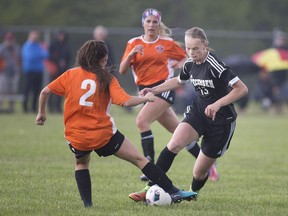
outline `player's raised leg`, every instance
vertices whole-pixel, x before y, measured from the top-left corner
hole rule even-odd
[[[191,200],[198,195],[197,194],[197,193],[189,191],[181,191],[176,187],[174,186],[172,182],[167,176],[159,167],[152,163],[148,160],[143,155],[139,153],[135,146],[131,144],[129,140],[125,138],[120,148],[115,154],[117,157],[121,158],[130,162],[136,166],[154,183],[158,185],[166,192],[170,194],[172,201],[173,202],[177,203],[182,201],[183,200]],[[144,195],[142,195],[139,199],[139,197],[134,201],[144,201],[145,199]],[[129,196],[130,198],[134,200],[133,197]],[[146,197],[146,192],[145,195]]]

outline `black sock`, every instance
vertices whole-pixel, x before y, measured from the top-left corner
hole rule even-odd
[[[188,152],[191,153],[196,159],[198,156],[200,151],[200,147],[196,141],[194,142],[193,142],[185,147]]]
[[[179,189],[174,186],[173,186],[172,182],[162,170],[156,165],[150,162],[148,162],[142,170],[142,171],[150,180],[149,184],[147,185],[153,186],[151,185],[156,184],[158,185],[165,191],[169,193],[174,193],[178,191]]]
[[[193,190],[191,191],[197,192],[204,186],[208,178],[208,174],[205,178],[206,179],[201,180],[197,180],[193,177],[191,189]]]
[[[141,135],[141,143],[144,155],[147,159],[153,163],[154,163],[154,158],[155,154],[154,147],[154,138],[151,130],[140,133],[142,134]]]
[[[75,173],[75,177],[80,195],[82,200],[83,200],[85,208],[86,207],[88,207],[92,205],[91,179],[90,176],[89,169],[86,169],[82,170],[76,170]]]
[[[162,171],[163,169],[163,172],[167,173],[171,166],[177,154],[176,154],[172,152],[166,147],[161,151],[161,152],[157,160],[156,165],[158,165],[161,169]]]

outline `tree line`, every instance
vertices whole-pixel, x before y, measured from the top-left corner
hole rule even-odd
[[[193,26],[200,26],[205,29],[235,30],[256,31],[269,31],[276,27],[286,32],[288,31],[288,27],[287,23],[288,17],[288,0],[225,0],[159,0],[155,1],[117,0],[53,0],[25,0],[21,1],[17,0],[1,0],[0,5],[0,11],[1,17],[0,22],[1,26],[14,25],[35,25],[58,26],[94,26],[98,23],[111,27],[141,27],[141,14],[147,8],[153,7],[161,11],[164,23],[170,27],[189,28]]]

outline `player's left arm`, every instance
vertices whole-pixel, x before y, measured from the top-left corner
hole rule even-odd
[[[244,96],[248,93],[248,89],[246,85],[239,79],[236,82],[231,85],[232,86],[232,90],[226,95],[218,100],[212,104],[208,105],[205,110],[205,115],[208,117],[212,118],[213,122],[215,120],[216,114],[221,107],[228,105],[238,100]]]
[[[148,93],[144,96],[143,97],[133,96],[123,104],[124,106],[129,107],[136,106],[140,104],[142,104],[148,102],[154,102],[155,98],[154,94],[150,92]]]
[[[112,103],[115,104],[122,106],[129,107],[136,106],[143,103],[150,102],[154,102],[155,98],[154,94],[152,93],[150,93],[142,97],[134,96],[132,96],[126,93],[125,91],[120,85],[117,79],[114,77],[111,82],[109,88],[110,96],[112,100]]]
[[[171,64],[171,66],[174,70],[179,69],[181,69],[186,61],[188,57],[187,56],[185,49],[182,48],[179,42],[173,41],[170,52],[170,58],[174,60]]]
[[[38,113],[36,119],[36,125],[44,125],[44,124],[46,120],[46,107],[47,101],[49,96],[52,92],[50,88],[46,86],[41,92],[39,98],[39,104]]]
[[[217,101],[216,101],[221,107],[224,106],[228,105],[232,103],[233,103],[238,100],[244,96],[248,93],[248,89],[246,85],[239,79],[239,80],[235,82],[232,86],[232,90],[225,96],[221,98]]]

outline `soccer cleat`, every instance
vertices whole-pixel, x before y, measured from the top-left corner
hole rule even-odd
[[[216,163],[214,163],[211,167],[209,171],[209,178],[211,181],[215,181],[215,182],[219,180],[219,178],[216,167]]]
[[[145,188],[140,191],[129,194],[129,198],[137,202],[141,201],[145,201],[146,197],[146,194],[148,190],[148,189],[151,187],[147,185]]]
[[[179,203],[183,200],[191,201],[192,200],[196,200],[197,196],[197,193],[195,192],[187,191],[179,190],[178,192],[171,194],[170,195],[172,199],[172,202],[175,203]]]
[[[149,181],[148,177],[146,175],[142,174],[140,177],[140,180],[143,181]]]

